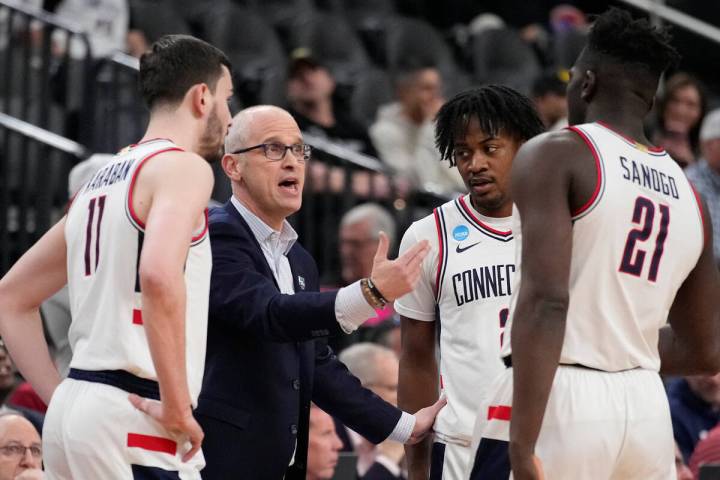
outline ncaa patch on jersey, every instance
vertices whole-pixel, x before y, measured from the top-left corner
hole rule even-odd
[[[462,241],[466,239],[469,235],[469,228],[465,225],[458,225],[453,229],[452,234],[454,239],[458,241]]]

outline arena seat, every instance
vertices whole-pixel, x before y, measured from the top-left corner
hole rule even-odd
[[[379,106],[394,101],[393,87],[392,83],[388,75],[382,70],[375,68],[371,68],[358,75],[352,89],[350,96],[350,104],[353,116],[367,128],[375,121],[375,117]]]
[[[476,81],[483,84],[498,83],[507,85],[527,94],[530,90],[532,83],[540,71],[540,64],[534,52],[519,36],[514,30],[506,28],[487,29],[473,36],[469,44],[473,74]]]
[[[448,44],[439,32],[430,24],[426,21],[414,18],[399,16],[394,16],[386,21],[383,28],[384,41],[383,42],[385,62],[388,70],[392,71],[403,68],[408,62],[412,64],[422,63],[436,66],[441,72],[444,78],[450,78],[457,69],[452,52]]]
[[[334,14],[343,16],[356,27],[372,26],[383,19],[396,13],[396,8],[393,0],[317,0],[317,5],[321,8],[329,11]]]
[[[553,39],[553,50],[555,63],[558,67],[568,69],[572,66],[584,47],[586,40],[587,34],[582,31],[573,29],[563,32],[556,33]]]
[[[288,46],[292,50],[302,47],[308,49],[315,58],[321,59],[322,63],[331,71],[338,83],[351,83],[354,76],[370,66],[370,60],[359,37],[344,17],[325,12],[317,11],[311,15],[297,20],[290,29],[290,36],[288,40]]]
[[[171,1],[164,0],[130,0],[130,7],[131,16],[134,27],[144,33],[149,44],[167,34],[190,34],[191,30],[188,24],[173,6]]]
[[[233,66],[236,82],[236,95],[244,105],[259,103],[269,103],[278,104],[284,100],[284,91],[286,56],[276,32],[264,17],[252,9],[233,4],[223,11],[218,11],[214,28],[208,32],[208,40],[226,52]]]

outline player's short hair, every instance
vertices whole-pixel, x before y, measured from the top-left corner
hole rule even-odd
[[[668,28],[652,26],[646,18],[634,19],[628,11],[613,7],[595,18],[594,22],[589,34],[586,50],[588,54],[609,57],[619,63],[630,64],[645,68],[653,76],[658,77],[667,69],[678,64],[680,57],[678,52],[671,44],[671,38]]]
[[[443,160],[448,160],[454,167],[454,146],[457,139],[464,136],[471,118],[477,119],[481,130],[489,135],[495,136],[503,133],[519,141],[523,142],[543,132],[545,128],[531,100],[519,92],[509,87],[501,85],[486,85],[462,92],[451,99],[441,107],[436,117],[435,142]]]
[[[223,65],[231,71],[231,64],[227,56],[219,49],[197,38],[187,35],[165,35],[155,42],[140,58],[139,81],[142,97],[150,110],[159,105],[171,105],[181,101],[189,89],[195,85],[205,83],[213,94],[221,75]]]

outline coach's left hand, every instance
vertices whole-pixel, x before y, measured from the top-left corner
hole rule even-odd
[[[430,250],[429,242],[425,240],[419,242],[405,252],[395,260],[388,260],[389,239],[384,232],[380,232],[378,247],[373,262],[373,266],[370,278],[385,299],[390,302],[413,290],[421,275],[422,262]]]
[[[444,395],[432,405],[424,408],[415,413],[416,422],[412,433],[406,444],[412,445],[422,441],[428,434],[432,432],[432,427],[439,411],[446,405],[447,401],[446,397]]]

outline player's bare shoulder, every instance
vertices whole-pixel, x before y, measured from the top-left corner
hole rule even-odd
[[[579,157],[587,156],[591,160],[592,155],[582,136],[577,133],[571,126],[565,129],[543,133],[529,140],[521,146],[515,159],[515,163],[525,163],[529,162],[538,163],[550,163],[555,165],[570,164],[574,162]]]
[[[206,205],[211,193],[214,182],[213,172],[208,162],[198,154],[177,149],[163,152],[158,154],[144,165],[137,176],[137,181],[133,188],[132,207],[144,222],[151,204],[156,203],[159,198],[164,198],[188,205]]]
[[[514,187],[536,183],[546,183],[548,179],[561,180],[557,185],[564,184],[573,193],[573,197],[585,198],[595,185],[596,177],[596,167],[593,152],[581,132],[570,127],[562,130],[544,133],[529,140],[520,148],[514,160],[511,177]]]
[[[178,180],[186,179],[200,183],[207,180],[212,181],[213,177],[212,169],[207,161],[202,157],[196,153],[183,150],[171,150],[158,154],[144,169],[144,174],[151,177],[158,176],[167,179],[169,176]]]

